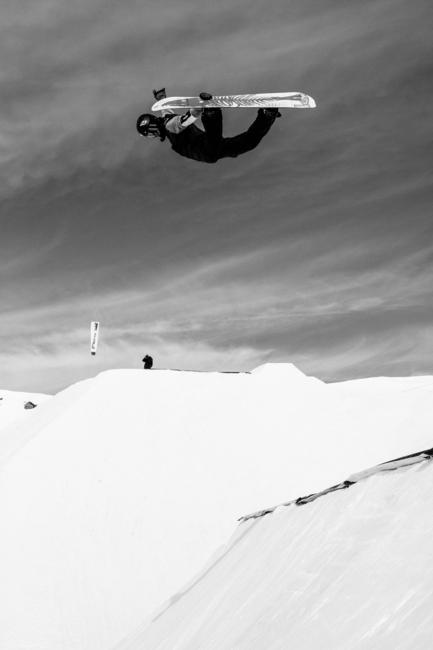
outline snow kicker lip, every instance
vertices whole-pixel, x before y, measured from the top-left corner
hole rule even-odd
[[[259,518],[272,513],[279,507],[286,507],[292,505],[300,506],[311,502],[323,496],[336,491],[348,488],[360,481],[381,472],[390,471],[402,468],[433,459],[433,448],[425,450],[391,460],[353,474],[346,480],[325,490],[292,500],[273,507],[263,509],[259,511],[240,517],[238,521],[242,523],[251,519]]]
[[[316,108],[316,101],[310,96],[298,91],[294,92],[270,93],[264,93],[214,96],[211,100],[203,100],[199,97],[187,96],[189,97],[175,96],[161,99],[153,104],[151,110],[155,112],[166,109],[181,109],[210,107],[231,108],[252,108],[256,107],[293,108]]]

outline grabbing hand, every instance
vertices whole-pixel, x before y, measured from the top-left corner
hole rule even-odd
[[[160,100],[164,98],[166,98],[166,92],[165,88],[160,88],[162,89],[156,90],[154,88],[153,92],[154,98],[159,101]]]

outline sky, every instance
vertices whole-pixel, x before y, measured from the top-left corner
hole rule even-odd
[[[107,0],[5,0],[0,11],[0,91],[0,386],[5,389],[53,392],[106,368],[139,368],[145,353],[153,355],[156,367],[233,370],[251,369],[266,361],[289,361],[327,381],[366,376],[429,374],[433,363],[432,123],[431,116],[433,62],[431,40],[431,0],[291,1],[127,0],[121,3]],[[172,94],[304,91],[317,99],[316,110],[286,110],[256,150],[238,158],[207,165],[179,157],[166,142],[144,140],[135,132],[135,118],[153,104],[152,89],[163,86]],[[254,109],[224,112],[225,135],[235,135],[255,119]],[[95,359],[89,355],[89,321],[101,321],[100,347]]]

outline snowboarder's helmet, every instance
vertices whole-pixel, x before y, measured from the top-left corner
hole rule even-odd
[[[138,133],[143,136],[148,137],[161,137],[160,126],[160,120],[155,116],[151,114],[143,114],[138,117],[136,125]]]

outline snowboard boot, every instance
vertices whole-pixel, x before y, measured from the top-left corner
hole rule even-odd
[[[166,89],[164,88],[159,89],[161,90],[155,90],[154,88],[153,92],[154,98],[158,101],[162,99],[166,98]]]
[[[274,120],[277,118],[281,117],[281,114],[278,108],[274,107],[270,107],[266,108],[260,108],[258,111],[259,115],[261,115],[267,118],[268,119],[272,118]]]

